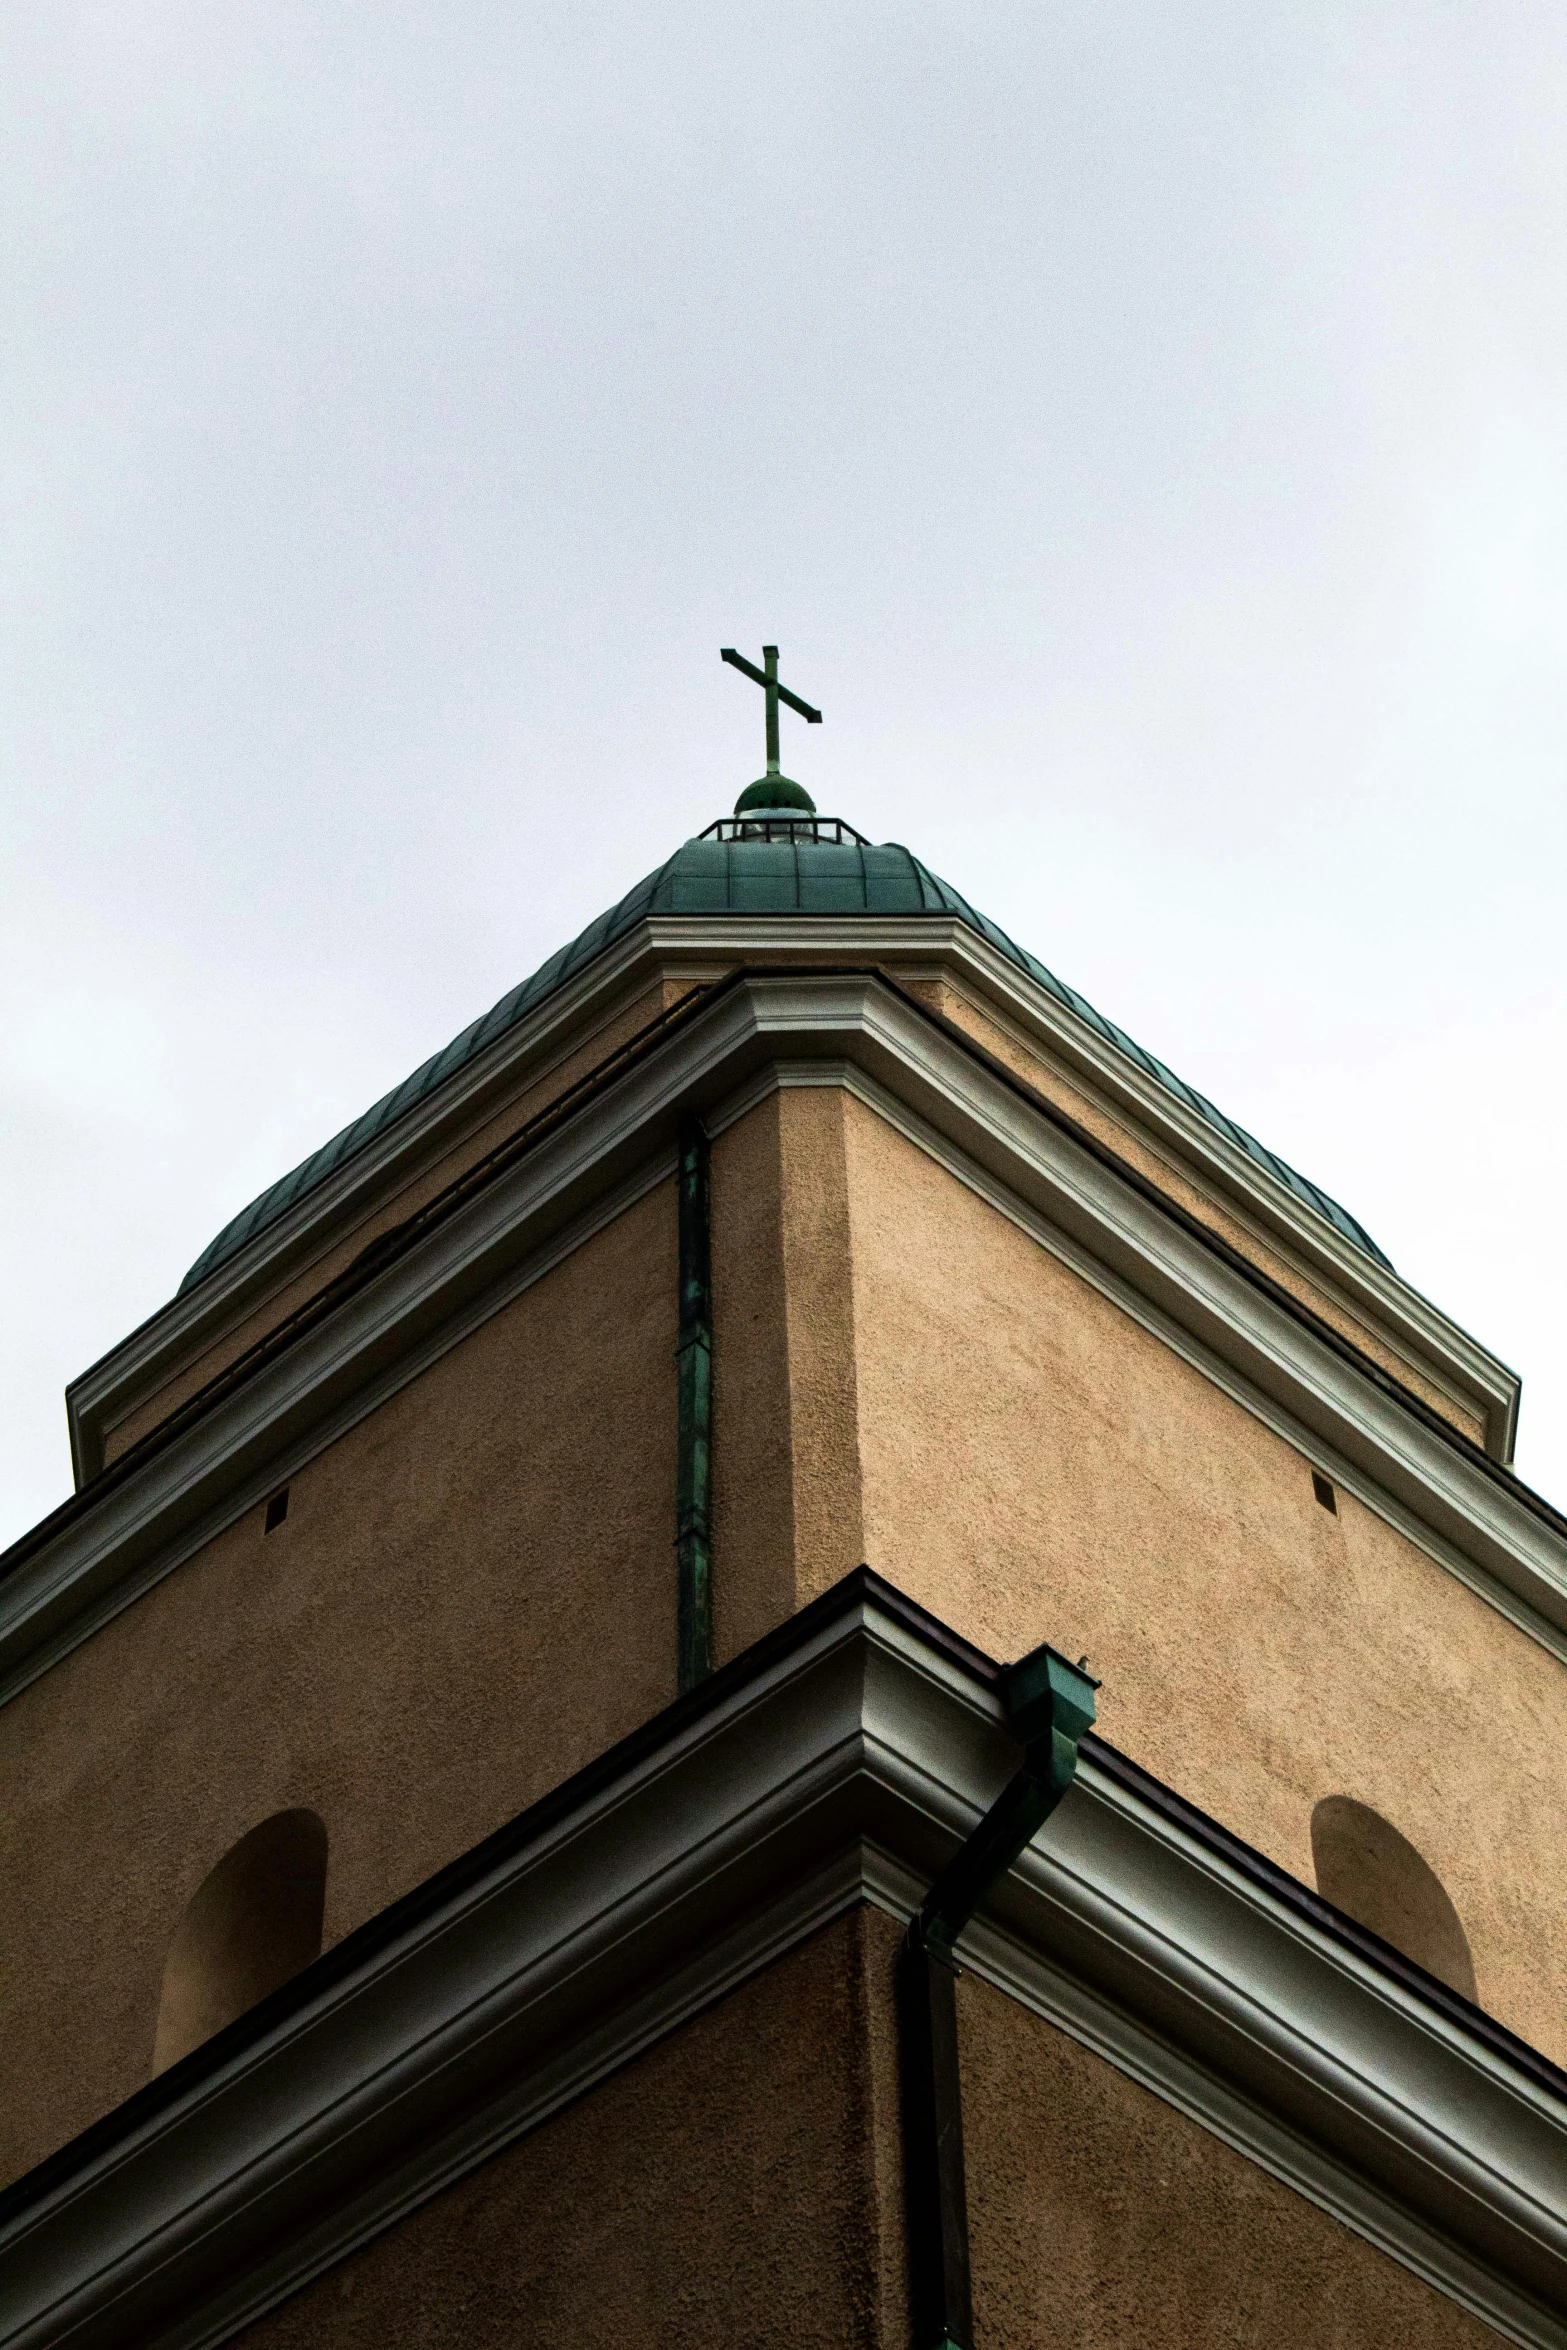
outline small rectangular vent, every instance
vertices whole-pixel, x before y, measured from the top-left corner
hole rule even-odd
[[[264,1532],[270,1533],[283,1523],[287,1515],[289,1495],[289,1489],[284,1487],[270,1497],[266,1505]]]
[[[1334,1487],[1328,1479],[1318,1471],[1312,1470],[1313,1489],[1317,1503],[1336,1515],[1336,1497]]]

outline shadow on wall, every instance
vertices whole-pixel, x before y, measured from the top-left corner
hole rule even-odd
[[[1332,1796],[1317,1804],[1310,1823],[1317,1887],[1326,1899],[1470,2001],[1477,2001],[1476,1981],[1468,1942],[1452,1903],[1438,1878],[1416,1849],[1375,1810],[1348,1797]]]
[[[328,1842],[325,1825],[313,1810],[293,1809],[276,1813],[243,1836],[211,1871],[192,1898],[172,1938],[165,1965],[153,2058],[154,2074],[177,2061],[313,1961],[320,1954]]]

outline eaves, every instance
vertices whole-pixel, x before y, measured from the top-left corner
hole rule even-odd
[[[1410,1362],[1485,1421],[1485,1449],[1504,1464],[1512,1458],[1519,1390],[1517,1376],[1384,1264],[1359,1249],[1260,1165],[961,921],[949,918],[658,916],[642,923],[189,1292],[170,1301],[69,1386],[66,1399],[76,1480],[83,1485],[103,1466],[105,1432],[214,1339],[320,1260],[372,1208],[569,1048],[663,960],[800,957],[806,964],[885,961],[944,965],[958,987],[983,1001],[985,1010],[1109,1101],[1164,1154],[1224,1202],[1267,1246],[1282,1250],[1347,1311],[1384,1330]]]
[[[661,1019],[639,1046],[619,1051],[576,1100],[544,1114],[528,1147],[498,1154],[484,1181],[460,1177],[445,1208],[420,1211],[296,1318],[0,1558],[0,1701],[13,1694],[511,1299],[671,1169],[678,1115],[695,1106],[715,1125],[773,1083],[851,1083],[874,1108],[1539,1641],[1567,1658],[1567,1522],[1241,1255],[957,1030],[874,971],[738,971]]]
[[[369,1925],[0,2195],[0,2344],[7,2350],[200,2350],[231,2335],[860,1900],[902,1919],[1013,1767],[991,1661],[863,1569]],[[1099,2053],[1520,2345],[1567,2347],[1567,2077],[1237,1842],[1100,1741],[1087,1740],[1073,1789],[966,1938],[963,1963]]]
[[[1485,1450],[1505,1465],[1513,1457],[1520,1391],[1519,1376],[1385,1263],[1367,1254],[1212,1124],[1121,1053],[1092,1026],[959,919],[855,920],[662,916],[648,922],[650,937],[662,951],[756,956],[797,952],[845,962],[871,945],[882,964],[943,962],[951,983],[1017,1039],[1109,1102],[1172,1163],[1224,1204],[1266,1246],[1292,1260],[1352,1315],[1386,1332],[1403,1354],[1458,1403],[1478,1412],[1485,1426]]]

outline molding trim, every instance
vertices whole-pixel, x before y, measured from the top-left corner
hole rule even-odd
[[[778,1089],[797,1087],[833,1087],[845,1090],[1055,1256],[1332,1479],[1533,1640],[1567,1664],[1567,1630],[1427,1524],[1412,1508],[1400,1504],[1364,1467],[1289,1409],[1286,1403],[1237,1371],[1224,1353],[1198,1339],[1174,1316],[1157,1308],[1131,1282],[1114,1274],[1092,1252],[1075,1242],[849,1060],[779,1062],[758,1073],[707,1119],[715,1137]]]
[[[101,1524],[84,1521],[78,1543],[52,1546],[0,1583],[0,1707],[275,1491],[324,1450],[676,1171],[674,1152],[667,1151],[647,1161],[523,1259],[489,1291],[421,1335],[409,1330],[409,1344],[336,1397],[293,1395],[290,1385],[254,1395],[254,1410],[244,1409],[247,1389],[213,1463],[199,1447],[181,1462],[170,1455],[168,1477],[159,1478],[155,1460],[116,1510],[117,1496],[107,1496]],[[11,1646],[13,1584],[17,1623],[30,1635]]]
[[[0,2343],[8,2350],[98,2350],[133,2340],[155,2350],[207,2350],[527,2131],[699,2009],[867,1897],[901,1918],[1012,1768],[992,1663],[863,1569],[565,1786],[370,1924],[0,2197]],[[1166,2098],[1521,2345],[1565,2350],[1567,2304],[1567,2078],[1405,1966],[1396,1974],[1309,1897],[1090,1739],[1073,1790],[1000,1887],[963,1947],[966,1963]]]
[[[1503,1463],[1512,1460],[1520,1390],[1519,1377],[1388,1265],[1368,1256],[1280,1181],[969,927],[955,918],[740,918],[663,916],[648,924],[655,942],[666,949],[778,957],[785,950],[847,961],[873,944],[881,961],[946,967],[947,982],[1026,1046],[1106,1098],[1176,1167],[1219,1195],[1260,1240],[1293,1256],[1350,1311],[1386,1329],[1409,1359],[1458,1401],[1483,1412],[1488,1450]]]
[[[1385,1265],[1361,1251],[1257,1162],[957,918],[658,916],[641,924],[210,1275],[196,1290],[170,1301],[66,1389],[73,1462],[79,1486],[102,1465],[104,1431],[235,1320],[304,1272],[380,1199],[530,1081],[624,1005],[626,989],[651,982],[673,958],[693,981],[718,976],[731,958],[775,964],[798,957],[801,969],[880,957],[940,977],[1071,1080],[1105,1097],[1162,1156],[1217,1197],[1267,1246],[1282,1249],[1349,1312],[1379,1328],[1419,1371],[1486,1420],[1486,1449],[1504,1463],[1512,1458],[1519,1394],[1518,1377]]]
[[[603,1090],[304,1334],[94,1502],[90,1489],[56,1532],[28,1549],[0,1582],[0,1702],[249,1507],[263,1486],[300,1463],[430,1363],[671,1166],[679,1113],[692,1107],[721,1121],[751,1088],[848,1069],[863,1097],[1337,1476],[1523,1629],[1561,1653],[1567,1634],[1567,1526],[1352,1349],[948,1026],[873,973],[741,973]]]

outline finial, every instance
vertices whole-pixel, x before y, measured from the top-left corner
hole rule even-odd
[[[798,783],[775,772],[771,772],[766,776],[748,785],[736,800],[734,814],[739,816],[755,810],[792,810],[804,815],[815,815],[815,801]]]
[[[800,786],[780,773],[778,704],[783,701],[813,724],[821,722],[822,713],[777,681],[778,647],[766,644],[763,648],[764,669],[759,670],[733,648],[721,648],[721,658],[765,689],[767,774],[746,788],[737,801],[735,815],[761,809],[793,809],[807,815],[814,815],[814,801]]]

